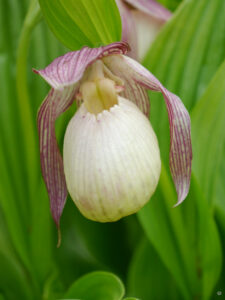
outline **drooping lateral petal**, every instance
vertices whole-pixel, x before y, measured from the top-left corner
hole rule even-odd
[[[154,0],[124,0],[124,1],[132,6],[137,9],[145,13],[158,19],[163,21],[167,21],[171,16],[171,12],[168,10],[163,6],[161,4]]]
[[[58,228],[60,219],[67,196],[67,190],[66,186],[62,158],[57,143],[55,132],[55,120],[72,104],[79,86],[79,80],[81,79],[86,68],[97,59],[107,55],[125,53],[129,50],[129,46],[124,43],[114,43],[107,46],[93,49],[85,47],[79,51],[71,52],[54,60],[51,64],[41,71],[33,70],[43,77],[52,87],[48,95],[40,107],[38,114],[38,127],[40,143],[40,154],[43,177],[49,194],[52,216]]]
[[[55,133],[55,121],[60,114],[67,109],[68,106],[70,106],[73,100],[75,90],[73,86],[72,88],[63,91],[59,91],[52,89],[50,91],[46,98],[42,104],[38,112],[38,120],[37,118],[39,136],[40,146],[40,155],[41,167],[44,180],[46,185],[50,200],[51,213],[56,224],[59,228],[59,222],[65,203],[67,195],[67,190],[64,173],[63,164],[62,158],[58,147],[56,138]]]
[[[170,92],[146,69],[141,65],[129,57],[123,56],[118,56],[123,58],[123,63],[127,63],[127,68],[126,72],[141,86],[154,91],[161,92],[163,95],[165,100],[168,113],[170,128],[170,168],[172,176],[178,196],[178,201],[176,205],[180,204],[186,197],[189,190],[191,173],[192,151],[191,141],[190,124],[190,117],[188,112],[179,97]]]
[[[127,71],[127,66],[124,62],[123,60],[123,56],[121,56],[115,55],[117,56],[112,55],[112,56],[103,58],[103,61],[112,72],[114,74],[124,80],[124,90],[121,94],[124,98],[128,99],[137,105],[142,112],[148,117],[149,116],[150,104],[148,95],[146,89],[136,82],[134,78],[133,79]]]

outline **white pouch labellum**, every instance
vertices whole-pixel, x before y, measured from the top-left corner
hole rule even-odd
[[[148,201],[155,190],[160,176],[161,165],[159,149],[157,139],[149,121],[134,103],[128,100],[118,96],[118,104],[96,115],[88,113],[83,103],[69,123],[66,132],[64,140],[64,169],[66,180],[68,190],[73,200],[83,215],[92,220],[103,222],[115,221],[123,217],[136,212]]]

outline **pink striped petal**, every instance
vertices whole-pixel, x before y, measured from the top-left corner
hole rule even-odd
[[[67,190],[64,173],[63,164],[62,158],[58,147],[56,138],[55,133],[55,121],[60,114],[64,111],[72,104],[74,95],[74,88],[70,88],[62,91],[58,91],[53,89],[52,88],[46,98],[42,104],[38,112],[38,119],[37,119],[39,135],[40,147],[40,158],[43,177],[45,181],[50,200],[51,211],[52,215],[57,227],[59,227],[59,222],[65,203],[67,195]],[[61,103],[63,98],[63,104]]]
[[[167,21],[171,16],[171,12],[168,10],[163,6],[161,4],[154,0],[124,0],[124,1],[132,6],[137,9],[153,17],[162,21]]]
[[[167,90],[150,72],[137,62],[130,58],[125,56],[120,56],[127,65],[127,74],[129,73],[131,78],[143,87],[154,91],[161,92],[163,95],[165,100],[168,113],[170,128],[170,168],[173,180],[174,181],[178,197],[178,201],[176,205],[180,204],[186,197],[188,193],[190,185],[192,155],[190,127],[190,117],[188,112],[179,98]],[[122,62],[119,63],[121,66]]]
[[[78,51],[69,52],[63,56],[57,58],[49,65],[44,69],[39,71],[33,70],[40,75],[55,89],[61,89],[67,86],[77,83],[81,79],[84,72],[87,67],[96,60],[105,56],[116,54],[126,54],[130,50],[128,44],[123,42],[117,42],[106,46],[97,48],[91,48],[85,47]]]
[[[41,106],[38,113],[38,126],[40,145],[40,157],[43,176],[48,192],[50,200],[51,212],[57,227],[59,227],[60,218],[64,207],[67,195],[67,191],[63,167],[62,158],[57,143],[55,132],[55,121],[73,102],[77,91],[79,87],[79,80],[81,79],[86,68],[97,59],[102,58],[108,55],[125,53],[129,50],[129,46],[124,43],[114,43],[104,47],[90,49],[86,47],[79,51],[71,52],[54,60],[51,64],[41,71],[33,70],[43,77],[52,87],[52,88]]]

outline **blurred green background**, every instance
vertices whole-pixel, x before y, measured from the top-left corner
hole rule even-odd
[[[35,1],[31,1],[30,13],[26,17],[30,3],[28,0],[0,0],[0,84],[1,88],[0,125],[0,300],[53,299],[73,298],[87,300],[100,300],[121,299],[126,296],[135,297],[143,300],[180,299],[225,299],[224,247],[225,243],[225,161],[224,157],[225,121],[225,0],[161,0],[160,2],[173,11],[173,17],[163,27],[142,63],[171,91],[180,97],[190,112],[192,122],[193,172],[189,196],[181,206],[173,208],[176,196],[169,172],[169,129],[166,109],[161,95],[151,92],[151,122],[158,137],[163,165],[159,186],[151,200],[138,214],[123,219],[115,223],[102,224],[86,220],[78,211],[69,197],[61,220],[62,244],[57,248],[57,232],[50,215],[49,202],[40,170],[36,120],[37,110],[49,89],[46,83],[32,72],[32,68],[42,69],[56,57],[70,51],[60,41],[74,50],[82,45],[97,46],[115,41],[120,37],[121,27],[118,10],[114,1],[99,0],[94,2],[89,0],[40,1],[44,18]],[[56,122],[57,136],[61,147],[66,126],[76,107],[73,107]],[[65,29],[72,35],[67,40],[56,20],[65,20]],[[76,14],[76,10],[92,16],[87,23]],[[114,26],[105,13],[105,6],[114,18]],[[105,271],[101,273],[92,273],[76,281],[81,276],[93,271]],[[70,8],[73,3],[75,8],[71,18]],[[65,16],[59,6],[63,3]],[[88,35],[95,26],[97,31]],[[51,17],[52,10],[56,17]],[[102,23],[98,23],[100,15]]]

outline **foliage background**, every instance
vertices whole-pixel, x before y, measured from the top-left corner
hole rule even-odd
[[[124,295],[144,299],[214,299],[225,297],[224,247],[225,243],[225,187],[224,183],[225,167],[224,163],[225,115],[225,21],[225,0],[219,0],[172,0],[160,0],[164,5],[174,11],[172,19],[164,26],[142,63],[157,76],[168,89],[179,95],[190,112],[192,121],[193,161],[193,172],[190,194],[184,203],[176,208],[172,207],[177,199],[168,169],[169,129],[165,106],[160,95],[151,93],[151,121],[158,136],[163,164],[162,173],[157,191],[150,201],[137,215],[128,217],[111,224],[102,224],[89,221],[82,217],[69,198],[61,222],[63,239],[61,247],[56,249],[57,235],[49,210],[48,198],[40,172],[36,123],[36,113],[49,88],[43,80],[31,72],[32,67],[42,69],[55,58],[71,49],[77,49],[84,45],[95,46],[120,39],[121,29],[120,18],[114,1],[71,1],[40,1],[44,18],[39,11],[36,1],[31,1],[31,11],[25,19],[30,3],[26,0],[0,0],[0,71],[1,93],[0,130],[0,299],[56,299],[69,297],[84,299],[122,299]],[[73,107],[56,122],[57,134],[61,147],[67,122],[77,108]],[[81,276],[97,269],[111,273],[92,273],[76,281]],[[59,24],[63,19],[64,29]],[[55,38],[49,27],[54,29]]]

